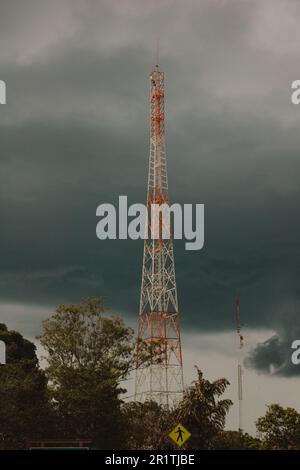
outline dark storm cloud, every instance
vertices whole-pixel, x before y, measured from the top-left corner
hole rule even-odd
[[[300,375],[300,366],[293,364],[291,358],[294,351],[291,347],[294,340],[300,339],[299,310],[300,307],[299,302],[295,304],[287,303],[281,306],[279,302],[277,306],[277,315],[274,316],[275,329],[279,331],[274,335],[264,342],[258,344],[250,352],[245,360],[246,367],[255,369],[259,372],[266,374],[288,377],[296,376]]]
[[[167,77],[167,145],[171,200],[178,202],[205,203],[205,249],[199,252],[186,252],[182,243],[176,243],[176,266],[182,319],[185,327],[201,330],[222,330],[233,326],[233,300],[237,288],[241,293],[243,323],[250,327],[268,327],[278,332],[279,340],[272,340],[257,351],[249,364],[260,369],[259,357],[267,356],[270,348],[277,348],[280,362],[282,343],[290,340],[290,322],[284,322],[278,312],[279,306],[299,302],[299,226],[298,208],[300,175],[299,152],[299,128],[300,110],[290,103],[290,83],[298,77],[298,51],[294,44],[300,41],[299,29],[296,20],[300,7],[296,2],[230,1],[144,2],[131,0],[117,1],[70,1],[50,2],[27,0],[26,8],[18,2],[1,2],[0,29],[0,78],[7,80],[8,104],[0,110],[0,207],[1,211],[0,256],[0,295],[3,302],[53,305],[65,301],[75,301],[87,295],[104,294],[111,309],[133,316],[137,315],[142,255],[142,242],[118,241],[99,242],[95,237],[96,207],[103,202],[117,202],[118,194],[127,194],[130,202],[144,202],[147,176],[148,141],[148,73],[152,65],[157,31],[161,36],[161,61]],[[287,310],[283,316],[290,319],[292,314]]]

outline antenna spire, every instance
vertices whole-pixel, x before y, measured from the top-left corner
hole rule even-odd
[[[238,376],[238,392],[239,414],[239,431],[243,431],[242,418],[242,411],[243,389],[243,385],[242,376],[243,372],[242,368],[241,351],[244,345],[244,339],[241,333],[240,309],[240,297],[238,292],[236,298],[235,307],[236,327],[236,331],[239,343],[238,348],[238,364],[237,368]]]
[[[159,55],[160,39],[158,35],[156,38],[156,65],[159,66]]]

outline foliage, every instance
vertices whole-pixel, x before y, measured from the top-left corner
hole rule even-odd
[[[104,316],[105,309],[102,298],[89,298],[76,305],[60,305],[57,310],[51,318],[43,322],[43,333],[39,339],[47,354],[48,365],[46,373],[51,385],[51,393],[59,416],[61,420],[61,431],[63,437],[74,438],[90,438],[95,446],[99,448],[108,449],[122,445],[122,422],[120,394],[124,391],[120,386],[120,381],[126,378],[133,365],[134,355],[133,331],[125,325],[122,319],[118,317],[111,318]]]
[[[183,449],[300,449],[300,415],[294,408],[283,408],[277,404],[270,405],[265,415],[257,420],[257,428],[261,436],[261,440],[242,432],[225,430],[225,420],[232,401],[222,397],[229,383],[225,377],[211,382],[205,378],[197,367],[197,378],[184,392],[182,400],[170,409],[151,401],[123,403],[122,396],[124,390],[121,385],[136,365],[135,342],[132,329],[126,326],[120,317],[106,317],[103,298],[90,298],[78,304],[60,305],[52,316],[43,323],[43,331],[39,339],[47,354],[47,367],[45,371],[39,368],[35,345],[14,331],[9,331],[5,325],[0,324],[0,339],[7,344],[7,365],[0,367],[0,449],[26,449],[28,439],[41,440],[45,438],[65,439],[86,438],[91,439],[93,447],[103,449],[128,449],[171,450],[175,447],[168,437],[169,432],[180,422],[191,432],[191,438],[183,445]],[[145,364],[156,350],[152,351],[150,345],[138,343],[139,357]]]
[[[166,408],[152,401],[146,401],[145,403],[131,402],[124,404],[123,409],[124,422],[126,423],[126,449],[132,450],[139,449],[171,449],[172,446],[167,437],[170,430],[170,424],[172,421],[172,413]]]
[[[7,355],[7,364],[0,367],[0,449],[19,449],[26,448],[27,443],[27,439],[45,435],[46,433],[50,434],[54,429],[54,418],[51,412],[47,387],[47,381],[44,373],[39,367],[34,344],[24,338],[18,333],[14,331],[9,331],[5,325],[0,324],[0,339],[6,343]]]
[[[198,379],[193,382],[191,386],[186,389],[183,399],[179,405],[178,410],[178,420],[191,432],[192,436],[187,444],[187,448],[195,450],[198,449],[210,449],[212,446],[212,440],[224,428],[226,415],[233,401],[227,399],[217,400],[225,391],[229,383],[227,379],[223,378],[211,382],[203,378],[203,374],[197,367]]]
[[[216,450],[259,450],[261,447],[261,443],[259,439],[253,437],[247,433],[240,431],[223,430],[213,439],[212,444],[212,448]]]
[[[273,404],[269,406],[265,416],[259,418],[256,423],[257,429],[262,435],[263,448],[268,449],[300,449],[300,414],[293,408],[284,408],[277,404]]]
[[[217,400],[224,392],[228,384],[227,379],[221,379],[211,382],[203,378],[202,372],[197,368],[198,378],[185,390],[183,398],[178,405],[169,410],[160,406],[153,402],[139,403],[130,403],[124,406],[125,419],[128,424],[127,445],[129,449],[173,449],[174,446],[168,437],[169,432],[180,422],[192,433],[192,438],[184,444],[184,448],[189,449],[207,449],[212,448],[212,440],[224,429],[226,413],[231,405],[231,400]]]

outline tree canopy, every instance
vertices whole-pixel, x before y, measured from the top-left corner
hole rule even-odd
[[[46,432],[49,436],[53,427],[53,417],[51,411],[47,386],[47,380],[44,372],[40,369],[37,358],[35,345],[21,336],[18,332],[8,330],[5,324],[0,324],[0,339],[6,343],[7,361],[6,366],[0,366],[0,448],[5,449],[19,449],[26,448],[27,440],[37,436],[42,437]]]
[[[277,404],[273,404],[268,407],[265,416],[259,418],[256,423],[257,429],[262,435],[262,440],[263,448],[268,449],[280,449],[293,450],[300,449],[300,414],[293,408],[284,408]]]
[[[106,450],[112,445],[121,446],[123,434],[121,428],[122,421],[121,406],[122,401],[120,396],[124,389],[120,387],[120,382],[125,379],[133,366],[134,352],[134,342],[132,329],[126,326],[120,317],[108,317],[104,315],[105,310],[103,298],[91,298],[84,300],[78,304],[60,305],[52,317],[43,322],[43,331],[39,339],[47,354],[46,358],[48,363],[46,374],[49,380],[51,394],[62,424],[61,431],[64,437],[70,437],[91,438],[93,445]]]
[[[185,390],[181,401],[168,408],[150,400],[142,403],[124,400],[124,382],[135,368],[136,360],[136,343],[133,331],[120,316],[108,316],[102,298],[88,298],[77,304],[65,304],[58,307],[51,317],[43,322],[39,340],[44,349],[47,365],[44,370],[40,367],[35,345],[17,332],[8,330],[7,326],[0,323],[0,339],[6,343],[7,364],[0,367],[0,449],[26,449],[29,440],[58,439],[90,439],[92,448],[105,449],[145,449],[158,450],[175,448],[167,435],[180,421],[189,431],[192,437],[183,445],[183,449],[300,449],[300,414],[294,408],[284,408],[277,404],[271,404],[264,415],[257,420],[256,424],[260,439],[243,432],[225,429],[226,416],[232,404],[224,395],[229,384],[226,377],[211,381],[204,377],[202,371],[196,367],[197,377]],[[153,353],[148,346],[139,344],[143,352],[143,361],[147,362]]]

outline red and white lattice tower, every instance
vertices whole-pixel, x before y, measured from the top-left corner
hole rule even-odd
[[[137,358],[135,388],[135,400],[141,402],[152,400],[162,405],[170,406],[182,397],[183,387],[183,374],[179,316],[171,224],[169,220],[165,220],[163,210],[156,219],[153,215],[153,204],[160,208],[163,204],[169,206],[169,198],[165,142],[165,98],[164,75],[157,64],[150,75],[150,151],[148,181],[147,208],[148,215],[144,248],[141,293],[138,326]],[[151,350],[151,362],[144,363],[142,357],[143,353],[139,340],[146,342]],[[162,235],[169,233],[169,237]]]

